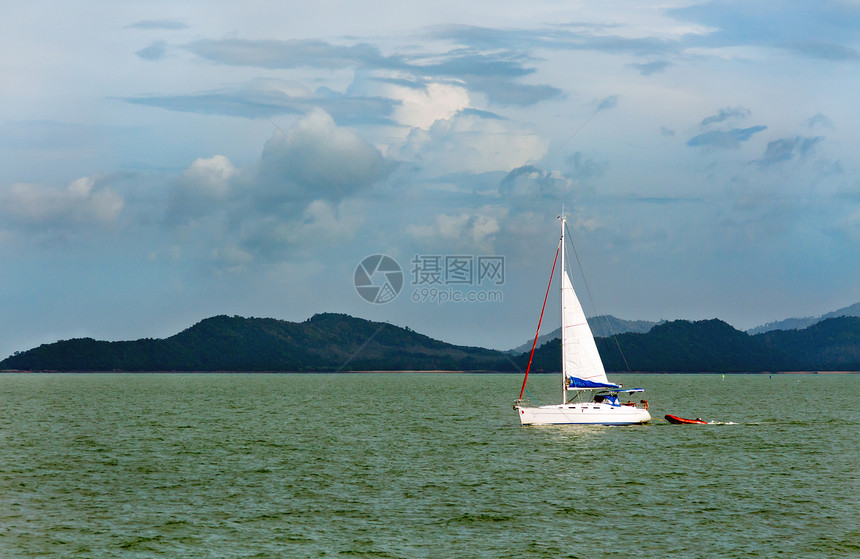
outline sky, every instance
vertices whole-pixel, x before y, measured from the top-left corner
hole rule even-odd
[[[853,0],[522,2],[416,2],[322,0],[313,2],[34,2],[7,5],[0,27],[0,349],[2,357],[56,340],[83,337],[116,340],[168,337],[209,316],[224,314],[302,321],[319,312],[337,312],[403,326],[451,343],[509,349],[534,336],[559,236],[558,214],[566,213],[577,264],[574,282],[587,313],[641,320],[721,318],[740,330],[789,317],[819,315],[860,301],[860,134],[860,33],[860,2]],[[558,327],[558,292],[552,288],[542,332]]]

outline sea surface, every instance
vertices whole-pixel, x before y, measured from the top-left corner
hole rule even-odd
[[[0,557],[438,557],[442,558],[531,557],[859,557],[860,541],[860,375],[625,375],[613,377],[627,386],[644,386],[654,421],[647,426],[521,427],[512,406],[523,379],[517,375],[411,374],[1,374],[0,379]],[[560,398],[557,375],[532,375],[528,392],[548,404]],[[670,425],[661,419],[665,413],[711,420],[711,425]]]

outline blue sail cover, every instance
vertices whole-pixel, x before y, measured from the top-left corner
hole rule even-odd
[[[586,389],[590,388],[599,389],[603,388],[610,389],[618,389],[622,387],[616,384],[595,382],[575,377],[570,377],[569,388],[577,388]]]

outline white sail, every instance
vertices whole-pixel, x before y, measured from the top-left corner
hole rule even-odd
[[[604,384],[609,383],[590,328],[566,270],[562,270],[562,351],[563,369],[565,376],[565,385],[569,386],[571,377]]]

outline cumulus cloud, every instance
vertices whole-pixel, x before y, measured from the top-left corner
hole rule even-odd
[[[388,77],[370,76],[359,74],[349,88],[348,93],[356,96],[388,99],[392,101],[392,118],[400,125],[411,127],[428,128],[437,120],[449,118],[470,106],[470,97],[468,91],[461,81],[444,81],[428,78],[415,79],[397,74]]]
[[[493,251],[493,239],[500,230],[500,221],[505,215],[507,211],[489,207],[485,207],[472,212],[464,212],[435,215],[431,223],[423,225],[415,224],[407,226],[407,233],[414,239],[424,244],[450,249],[477,250],[488,252]]]
[[[286,255],[315,247],[338,238],[348,238],[363,220],[357,196],[373,184],[384,179],[389,169],[380,152],[352,131],[337,126],[331,116],[317,109],[301,118],[292,128],[275,134],[265,145],[257,163],[239,169],[223,155],[197,159],[172,185],[165,223],[185,236],[192,235],[201,243],[211,245],[210,260],[220,271],[241,271],[259,260],[278,260]]]
[[[38,229],[44,231],[67,232],[96,229],[112,225],[117,219],[125,204],[124,198],[108,187],[98,185],[96,179],[89,177],[82,177],[70,183],[64,188],[57,188],[39,184],[17,183],[0,192],[0,213],[12,222],[24,227]]]
[[[560,200],[573,189],[573,181],[557,171],[545,171],[531,165],[526,165],[511,170],[500,183],[499,192],[503,199],[516,203],[530,205],[534,202],[541,204],[548,200]]]
[[[227,201],[232,194],[233,182],[237,175],[237,170],[226,156],[216,155],[211,158],[202,158],[195,160],[189,168],[183,172],[171,190],[166,217],[167,222],[172,225],[179,225],[208,214],[218,209],[219,205]]]
[[[265,145],[254,179],[255,184],[271,193],[282,188],[284,193],[291,197],[295,194],[294,188],[285,185],[294,185],[302,196],[316,199],[339,200],[361,190],[384,177],[388,171],[385,161],[378,150],[352,131],[337,126],[331,116],[317,108],[302,118],[288,132],[275,134]]]
[[[464,172],[477,173],[510,169],[539,158],[546,152],[545,142],[534,132],[519,128],[516,124],[495,118],[484,118],[473,113],[459,113],[448,119],[437,120],[428,130],[414,128],[403,143],[392,147],[391,153],[402,160],[414,163],[437,174]]]

